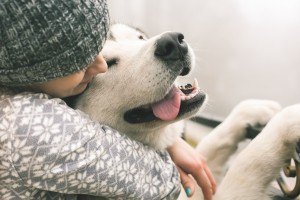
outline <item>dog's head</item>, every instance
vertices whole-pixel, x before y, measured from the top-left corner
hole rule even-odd
[[[152,137],[157,137],[163,127],[176,121],[190,116],[196,113],[205,101],[206,95],[200,89],[196,81],[183,87],[178,87],[175,83],[176,77],[188,74],[194,65],[194,55],[192,50],[188,44],[184,41],[184,37],[181,33],[173,32],[167,32],[151,38],[147,38],[145,34],[139,30],[122,24],[112,25],[108,39],[101,52],[106,60],[109,68],[107,72],[99,75],[91,82],[89,87],[78,99],[76,107],[87,113],[95,120],[108,125],[141,141],[152,145]]]

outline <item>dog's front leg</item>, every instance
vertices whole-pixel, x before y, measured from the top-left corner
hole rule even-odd
[[[291,106],[278,113],[267,125],[263,131],[247,146],[243,152],[241,152],[231,166],[220,186],[215,199],[226,200],[258,200],[256,199],[264,200],[271,199],[268,195],[268,189],[271,183],[278,175],[286,160],[292,157],[295,150],[296,143],[300,138],[300,103],[299,105]]]
[[[263,125],[267,124],[272,117],[281,109],[280,105],[273,101],[259,100],[246,100],[237,105],[232,111],[222,124],[217,127],[210,133],[197,145],[196,150],[200,153],[206,157],[207,163],[215,178],[218,186],[223,178],[227,168],[226,164],[231,156],[234,154],[237,149],[239,143],[245,139],[246,135],[246,128],[250,126]],[[197,186],[193,198],[187,198],[183,191],[178,199],[182,200],[193,199],[198,200],[203,199],[202,190]],[[225,200],[220,198],[219,200]],[[240,200],[244,198],[240,198]]]
[[[217,127],[210,133],[205,137],[197,147],[197,151],[206,157],[208,165],[214,175],[217,184],[219,184],[224,176],[225,170],[227,169],[226,164],[231,156],[234,154],[238,147],[238,144],[246,138],[246,128],[250,126],[263,125],[267,124],[268,122],[281,108],[277,103],[273,101],[261,100],[247,100],[242,102],[235,107],[230,114],[224,121],[224,122]]]

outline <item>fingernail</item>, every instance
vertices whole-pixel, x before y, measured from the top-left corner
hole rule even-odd
[[[186,195],[189,197],[191,194],[191,189],[189,187],[185,189]]]

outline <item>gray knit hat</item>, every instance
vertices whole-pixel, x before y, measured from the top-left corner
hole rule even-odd
[[[71,74],[83,68],[92,61],[102,48],[106,38],[109,26],[109,17],[107,7],[106,0],[0,0],[0,85],[12,86],[43,82]]]

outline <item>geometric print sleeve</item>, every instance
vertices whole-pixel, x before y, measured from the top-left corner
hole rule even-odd
[[[0,196],[5,199],[77,199],[77,194],[81,194],[80,198],[85,199],[84,194],[94,199],[101,197],[105,199],[176,199],[180,191],[180,180],[179,175],[168,153],[164,151],[158,151],[133,140],[111,128],[93,121],[85,114],[78,110],[70,109],[61,99],[51,99],[45,94],[26,94],[17,95],[12,97],[2,95],[0,101]]]

